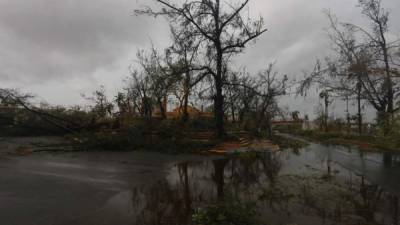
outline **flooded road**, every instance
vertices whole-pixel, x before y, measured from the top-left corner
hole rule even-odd
[[[127,211],[129,207],[124,202],[120,203],[120,199],[129,199],[130,192],[135,187],[145,184],[150,184],[167,176],[169,168],[183,159],[188,159],[192,157],[178,156],[171,156],[158,154],[137,152],[129,153],[120,152],[116,153],[98,152],[80,152],[76,153],[59,153],[55,154],[45,153],[37,153],[21,157],[15,156],[0,156],[0,224],[11,225],[64,225],[71,224],[132,224],[132,219]]]
[[[329,224],[399,224],[399,207],[398,194],[400,165],[397,163],[398,155],[387,155],[375,153],[363,153],[351,148],[336,146],[326,146],[312,143],[307,147],[300,149],[289,149],[275,153],[252,154],[192,162],[181,163],[172,168],[168,176],[155,186],[144,186],[140,189],[135,189],[133,199],[136,215],[134,224],[191,224],[193,212],[211,205],[224,201],[237,200],[245,204],[253,204],[258,213],[258,218],[261,224],[302,224],[306,225]]]
[[[14,225],[23,225],[114,224],[158,225],[162,224],[187,225],[192,224],[193,214],[200,209],[216,203],[233,200],[254,205],[257,210],[257,218],[261,224],[277,225],[284,224],[312,225],[325,224],[398,224],[398,199],[400,168],[399,155],[372,153],[364,153],[354,149],[337,146],[326,146],[313,143],[302,149],[287,149],[280,152],[223,157],[181,156],[171,156],[152,153],[119,153],[91,152],[50,154],[46,153],[35,154],[23,157],[14,157],[8,156],[0,158],[0,214],[1,224]]]

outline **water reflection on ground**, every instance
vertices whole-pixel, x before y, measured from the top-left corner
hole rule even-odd
[[[389,164],[386,155],[363,154],[352,149],[312,144],[304,149],[289,149],[276,153],[267,152],[260,154],[252,153],[227,157],[214,158],[203,161],[184,162],[173,167],[166,178],[158,181],[153,184],[135,188],[132,192],[133,216],[133,224],[154,225],[164,224],[185,225],[192,224],[192,216],[196,209],[228,199],[239,199],[243,202],[250,202],[255,204],[258,212],[258,220],[263,224],[275,225],[286,224],[302,224],[306,225],[325,224],[398,224],[398,209],[399,205],[397,195],[386,190],[390,188],[394,189],[398,183],[382,177],[382,173],[398,172],[396,156],[390,156]],[[376,181],[385,181],[384,185],[374,185],[369,179]]]

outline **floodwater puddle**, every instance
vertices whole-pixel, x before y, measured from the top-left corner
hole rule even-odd
[[[396,190],[399,184],[397,180],[400,167],[396,155],[386,155],[374,153],[363,153],[356,150],[342,147],[313,144],[305,148],[295,150],[289,149],[278,152],[267,152],[260,154],[251,153],[242,155],[206,159],[202,161],[183,162],[174,166],[166,177],[152,184],[134,188],[131,198],[133,224],[154,225],[164,224],[185,225],[193,224],[193,214],[198,210],[217,203],[234,199],[245,204],[251,204],[255,206],[257,220],[262,224],[276,225],[287,224],[309,225],[324,224],[379,224],[386,225],[399,224],[399,204]]]

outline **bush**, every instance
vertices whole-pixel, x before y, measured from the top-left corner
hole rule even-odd
[[[193,216],[193,220],[196,225],[254,225],[258,224],[255,218],[256,214],[255,205],[253,204],[244,204],[238,200],[228,200],[223,202],[203,208],[197,209]]]
[[[175,140],[184,138],[186,129],[184,125],[184,124],[177,120],[164,120],[157,123],[157,124],[153,129],[155,133],[157,133],[160,138],[167,139],[171,139]]]
[[[215,129],[215,123],[214,118],[202,117],[194,117],[196,118],[191,118],[187,123],[187,128],[189,128],[193,130],[200,131],[211,130]]]
[[[280,132],[285,133],[296,133],[302,131],[302,125],[300,124],[290,124],[288,125],[277,125],[274,129]]]
[[[377,142],[377,147],[387,150],[400,150],[400,116],[399,116],[394,119],[394,120],[390,127],[385,127],[385,125],[383,125],[379,126],[377,131],[378,135]],[[384,130],[388,129],[388,131]]]
[[[195,152],[215,145],[214,141],[206,141],[208,142],[192,140],[186,136],[188,129],[180,120],[153,120],[137,119],[127,128],[116,130],[102,130],[95,132],[87,132],[77,135],[77,139],[81,140],[80,146],[85,149],[106,150],[147,150],[170,153]]]

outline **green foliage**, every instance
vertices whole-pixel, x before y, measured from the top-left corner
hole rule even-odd
[[[94,92],[93,92],[91,96],[88,96],[82,95],[85,99],[90,101],[94,104],[92,107],[91,112],[98,118],[105,118],[108,116],[112,115],[112,112],[114,108],[114,105],[107,98],[107,96],[105,88],[102,84],[99,89]]]
[[[322,132],[314,130],[307,130],[305,131],[301,131],[296,133],[296,134],[314,139],[314,140],[323,141],[328,141],[334,139],[354,140],[363,141],[371,141],[375,140],[375,137],[368,135],[351,134],[340,132]]]
[[[160,138],[174,140],[184,138],[185,134],[185,127],[179,121],[175,120],[163,120],[158,123],[154,125],[153,130],[157,133]]]
[[[389,150],[400,150],[400,116],[395,117],[390,125],[380,123],[377,130],[377,146],[382,149]]]
[[[45,120],[40,115],[54,122],[67,127],[75,129],[79,129],[90,125],[94,116],[91,112],[87,112],[81,109],[79,106],[68,108],[60,106],[51,107],[42,103],[40,107],[32,107],[37,113],[30,112],[23,108],[19,107],[14,107],[3,109],[0,116],[0,136],[31,136],[54,135],[62,135],[66,134],[66,131],[61,129]]]
[[[291,193],[286,189],[282,189],[282,187],[277,187],[273,185],[271,185],[264,189],[262,193],[259,197],[260,200],[263,201],[268,202],[271,206],[275,204],[281,204],[286,203],[295,198],[295,194]]]
[[[290,124],[288,125],[278,125],[275,127],[275,131],[276,130],[283,133],[292,133],[297,132],[302,130],[302,125],[300,124]]]
[[[196,225],[253,225],[260,224],[255,220],[256,215],[255,204],[245,204],[238,200],[226,200],[226,201],[211,205],[204,208],[197,209],[193,216],[193,220]]]
[[[324,143],[333,144],[344,145],[357,146],[365,150],[373,150],[392,151],[396,151],[400,150],[400,122],[397,120],[391,127],[390,131],[386,134],[384,128],[378,128],[375,135],[366,134],[362,135],[352,133],[350,134],[342,132],[322,132],[315,130],[308,130],[293,132],[293,134],[305,137],[305,138]]]
[[[214,118],[210,118],[204,117],[205,118],[199,117],[194,117],[196,118],[191,118],[187,123],[187,127],[191,129],[192,130],[203,131],[207,130],[211,130],[215,129],[215,122]]]
[[[125,150],[129,151],[134,150],[147,150],[168,153],[184,153],[195,152],[215,145],[217,143],[213,140],[205,141],[198,141],[190,139],[191,138],[186,136],[188,129],[180,120],[157,120],[137,119],[127,128],[116,130],[109,129],[82,133],[77,135],[76,139],[81,141],[80,146],[85,149],[118,151]]]

